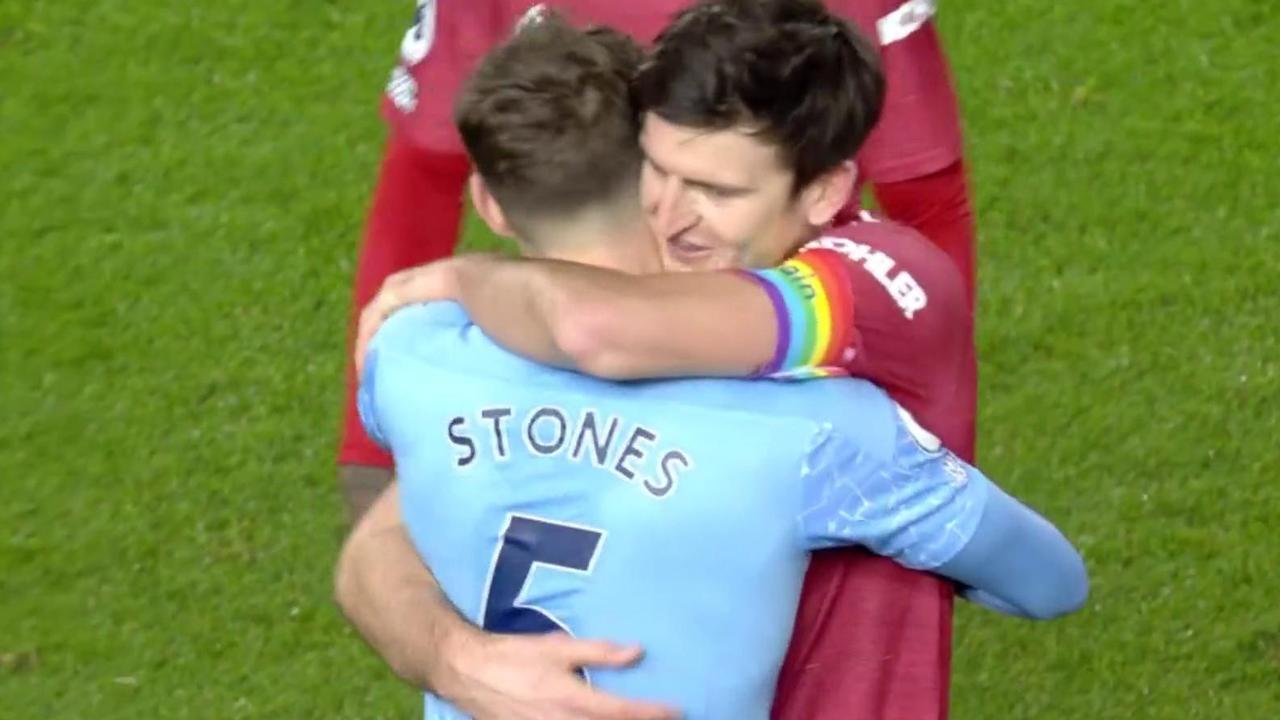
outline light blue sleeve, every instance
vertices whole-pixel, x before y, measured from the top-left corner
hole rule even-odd
[[[805,471],[806,510],[801,518],[805,539],[811,548],[858,544],[913,569],[928,570],[960,583],[963,597],[1000,612],[1035,619],[1051,619],[1082,608],[1088,591],[1087,571],[1078,552],[1055,526],[996,486],[980,471],[957,458],[898,408],[892,455],[859,446],[832,430],[816,444]]]
[[[984,514],[972,539],[961,551],[934,571],[962,583],[961,595],[974,602],[1003,613],[1034,619],[1051,619],[1077,611],[1086,603],[1089,585],[1087,570],[1079,553],[1054,525],[992,484]]]
[[[800,525],[807,547],[814,549],[844,545],[860,545],[913,569],[931,570],[949,561],[971,540],[982,516],[991,484],[981,472],[958,459],[910,419],[903,410],[892,414],[895,424],[892,449],[862,447],[834,429],[816,443],[804,471],[804,509]]]

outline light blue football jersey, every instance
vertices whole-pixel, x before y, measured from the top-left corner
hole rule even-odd
[[[387,320],[372,343],[360,389],[360,410],[369,433],[392,451],[400,484],[403,518],[414,544],[453,603],[476,624],[497,632],[567,631],[576,636],[641,645],[647,654],[635,669],[587,671],[588,681],[613,694],[675,705],[690,719],[767,719],[779,668],[787,648],[809,549],[857,543],[914,568],[929,569],[945,563],[968,542],[980,520],[990,482],[943,449],[883,392],[867,382],[845,379],[794,383],[724,380],[611,383],[535,364],[498,348],[451,302],[405,308]],[[447,703],[427,695],[426,718],[464,717]]]

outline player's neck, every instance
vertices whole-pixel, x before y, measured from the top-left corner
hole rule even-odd
[[[634,218],[620,217],[616,214],[601,214],[576,218],[570,222],[540,229],[539,236],[548,239],[543,242],[526,244],[523,248],[525,255],[602,267],[632,274],[652,273],[661,270],[657,247],[643,219],[638,213]]]

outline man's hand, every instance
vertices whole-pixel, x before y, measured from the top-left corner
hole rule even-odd
[[[624,647],[601,641],[582,640],[560,633],[544,635],[514,635],[488,634],[477,631],[469,634],[464,645],[450,650],[452,671],[439,684],[440,694],[476,720],[672,720],[680,717],[677,710],[652,703],[624,700],[593,689],[576,673],[579,668],[608,667],[623,668],[638,662],[642,655],[642,649]]]
[[[460,258],[448,258],[428,264],[410,268],[389,275],[384,281],[378,293],[362,310],[358,322],[354,361],[358,378],[363,370],[363,364],[369,343],[380,326],[393,312],[407,305],[435,300],[455,299],[458,291],[454,276],[455,264],[465,261]]]

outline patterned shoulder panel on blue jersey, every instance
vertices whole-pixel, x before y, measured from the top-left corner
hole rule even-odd
[[[981,472],[958,459],[902,409],[897,408],[894,446],[889,454],[858,446],[834,428],[819,438],[811,452],[805,474],[805,510],[800,520],[805,543],[813,549],[845,545],[860,545],[913,569],[934,569],[947,562],[970,541],[982,516],[990,482]]]

